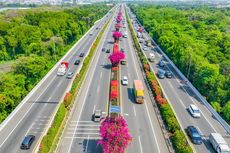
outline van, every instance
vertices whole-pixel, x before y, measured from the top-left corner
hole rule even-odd
[[[21,149],[30,149],[30,148],[32,144],[35,139],[35,136],[33,135],[27,135],[23,140],[22,144],[21,145]]]

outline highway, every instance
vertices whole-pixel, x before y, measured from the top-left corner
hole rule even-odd
[[[158,79],[163,90],[166,96],[174,110],[176,114],[177,119],[179,119],[179,122],[183,129],[190,125],[194,125],[202,135],[203,143],[202,145],[193,145],[194,150],[198,153],[212,152],[213,153],[215,152],[208,141],[208,137],[210,133],[217,132],[221,134],[230,145],[230,137],[225,130],[221,125],[212,115],[209,111],[201,101],[194,93],[190,88],[190,87],[183,83],[180,77],[174,69],[169,63],[162,55],[158,46],[154,46],[152,47],[148,47],[147,51],[142,50],[146,57],[149,57],[149,53],[154,53],[156,57],[154,63],[151,63],[151,66],[155,73],[156,74],[159,68],[158,62],[163,59],[166,65],[160,69],[169,70],[173,73],[173,78],[170,79],[166,78],[162,79]],[[190,104],[194,104],[200,108],[201,114],[201,118],[197,119],[193,118],[189,113],[187,109]],[[147,32],[144,31],[143,36],[146,40],[151,39]],[[139,23],[135,21],[134,27],[137,27]],[[140,43],[142,49],[144,47],[144,43]],[[137,28],[136,29],[136,35],[137,33]]]
[[[102,52],[102,48],[109,49],[112,51],[113,43],[112,33],[115,29],[115,19],[109,25],[102,42],[99,46],[96,54],[89,69],[85,82],[81,89],[77,99],[76,99],[74,108],[66,127],[58,148],[57,152],[62,153],[101,152],[102,152],[101,146],[97,146],[97,140],[100,139],[99,134],[99,123],[93,121],[92,117],[95,110],[100,109],[105,117],[108,108],[109,90],[110,71],[111,65],[108,59],[109,53]],[[145,93],[145,104],[136,104],[134,101],[134,95],[132,92],[134,79],[140,79],[144,82],[139,65],[138,64],[132,42],[131,35],[128,29],[127,22],[125,22],[126,29],[128,32],[128,38],[123,38],[120,42],[120,48],[124,48],[127,59],[127,65],[121,65],[121,78],[125,75],[128,76],[129,82],[129,86],[122,86],[121,91],[122,96],[121,113],[127,121],[133,139],[126,151],[128,153],[132,153],[136,152],[141,153],[150,153],[154,152],[159,153],[165,153],[169,152],[164,138],[153,108],[148,92]],[[123,9],[123,18],[125,14]]]
[[[58,67],[55,67],[53,71],[51,70],[49,74],[46,78],[41,84],[21,106],[16,111],[11,114],[11,117],[7,119],[1,127],[0,134],[0,153],[9,153],[32,152],[34,149],[38,141],[50,120],[53,113],[66,91],[70,83],[70,79],[67,79],[66,76],[59,77],[56,75]],[[67,73],[71,71],[76,73],[80,67],[74,65],[75,60],[80,58],[79,54],[83,52],[86,54],[89,50],[89,48],[95,39],[101,28],[97,29],[95,27],[100,27],[111,17],[111,13],[105,16],[98,22],[95,25],[91,30],[93,33],[92,37],[88,33],[76,44],[74,46],[63,59],[64,61],[68,61],[70,67]],[[29,150],[21,150],[20,147],[21,143],[25,136],[31,134],[36,136],[35,141]]]

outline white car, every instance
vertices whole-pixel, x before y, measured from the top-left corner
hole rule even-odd
[[[94,121],[96,122],[100,122],[101,116],[101,110],[96,110],[94,114]]]
[[[200,118],[201,115],[200,112],[199,108],[195,105],[194,104],[190,104],[189,108],[188,109],[192,116],[196,118]]]
[[[122,80],[122,84],[124,85],[128,85],[128,80],[127,76],[124,76]]]

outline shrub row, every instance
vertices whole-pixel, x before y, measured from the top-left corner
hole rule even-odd
[[[168,130],[171,134],[172,136],[170,137],[172,141],[173,146],[175,150],[175,152],[180,153],[191,153],[193,152],[191,147],[188,143],[186,138],[183,132],[180,128],[180,126],[177,120],[171,107],[167,101],[163,96],[162,90],[161,89],[157,81],[155,74],[152,72],[150,72],[150,67],[148,63],[147,59],[141,50],[138,40],[135,34],[129,18],[127,13],[126,11],[126,15],[128,22],[129,29],[131,30],[131,34],[140,59],[147,78],[147,79],[152,91],[159,109],[160,109],[161,115],[164,121],[167,126]]]
[[[94,42],[90,49],[90,51],[88,55],[84,60],[82,67],[79,73],[80,74],[77,74],[73,82],[71,89],[71,91],[65,95],[64,100],[64,102],[60,104],[60,106],[56,114],[52,124],[47,133],[46,136],[44,136],[41,142],[39,150],[39,153],[47,153],[49,152],[56,147],[56,145],[61,134],[61,130],[65,129],[64,128],[64,122],[65,122],[70,111],[69,109],[72,105],[74,101],[74,96],[72,95],[76,95],[81,85],[87,70],[89,66],[90,61],[92,58],[100,41],[103,34],[110,20],[105,24],[105,25]]]

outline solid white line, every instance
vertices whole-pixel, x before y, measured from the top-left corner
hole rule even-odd
[[[139,135],[138,137],[140,148],[141,153],[143,153],[141,142],[141,139]]]
[[[85,152],[87,153],[88,145],[89,141],[89,137],[88,135],[87,142]]]
[[[33,122],[32,124],[28,130],[27,131],[25,135],[26,136],[32,128],[33,126]]]
[[[145,100],[144,102],[145,107],[147,111],[147,112],[151,127],[153,135],[157,148],[158,152],[160,153],[161,152],[159,147],[158,142],[156,138],[155,132],[153,126],[152,121],[150,117],[148,108]],[[136,73],[139,79],[141,78],[139,73],[137,71],[137,66],[135,61],[134,63],[135,59],[133,54],[133,50],[131,48],[132,48],[131,45],[130,38],[129,40],[130,37],[128,39],[129,43],[128,43],[130,48],[131,50],[130,50],[132,57],[133,60],[131,61],[133,61]],[[127,33],[130,35],[130,31]]]
[[[134,106],[133,104],[134,116],[136,116],[135,104]]]
[[[177,93],[178,92],[175,92],[174,88],[170,81],[168,81],[169,84],[172,89],[171,91],[174,93],[179,100],[182,106],[186,109],[186,107],[180,97]]]
[[[92,115],[95,111],[95,107],[96,107],[94,104],[93,112]]]
[[[4,140],[0,146],[1,149],[2,146],[6,141],[9,137],[11,135],[21,122],[28,113],[32,107],[35,103],[36,102],[34,102],[23,116],[16,125],[6,138]],[[46,90],[53,81],[55,78],[54,76],[52,79],[53,80],[51,80],[43,91],[35,101],[36,101],[42,96],[45,91],[46,93]]]

